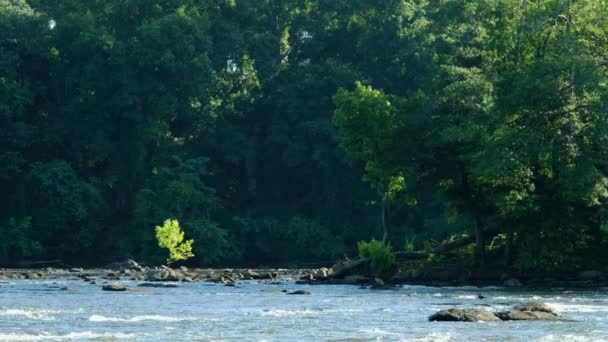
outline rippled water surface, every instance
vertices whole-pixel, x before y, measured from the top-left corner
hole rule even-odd
[[[584,290],[559,290],[539,292],[523,291],[507,291],[501,288],[440,288],[409,286],[379,291],[347,286],[309,286],[287,283],[280,285],[245,283],[230,287],[200,283],[187,283],[178,288],[148,288],[141,292],[104,292],[97,286],[75,281],[23,281],[0,282],[0,341],[126,340],[147,341],[179,341],[186,340],[209,341],[608,341],[608,289]],[[433,323],[427,321],[427,317],[438,310],[454,307],[483,307],[493,310],[499,310],[527,301],[536,301],[548,304],[573,320],[568,322]],[[308,289],[312,295],[287,295],[280,290]],[[60,291],[63,286],[71,287],[73,291]],[[477,294],[483,294],[487,299],[477,299]]]

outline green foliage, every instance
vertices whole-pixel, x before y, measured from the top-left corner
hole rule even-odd
[[[195,263],[209,265],[326,261],[354,251],[355,242],[374,236],[379,215],[365,203],[382,203],[384,228],[389,227],[395,244],[413,250],[414,241],[400,240],[412,233],[418,242],[440,240],[466,226],[476,235],[488,231],[513,234],[516,265],[521,268],[563,269],[579,267],[582,257],[605,248],[608,201],[608,59],[604,51],[608,40],[606,1],[509,0],[389,1],[82,1],[0,0],[0,199],[1,262],[8,265],[23,259],[60,259],[95,264],[131,257],[153,264],[163,260],[150,227],[168,217],[179,217],[186,235],[194,237]]]
[[[202,265],[215,265],[238,259],[240,252],[234,244],[234,242],[228,231],[219,227],[217,223],[211,222],[205,219],[195,219],[193,220],[184,221],[184,231],[197,242],[193,246],[193,252],[195,255],[195,260]]]
[[[184,240],[184,233],[181,229],[177,220],[165,220],[163,226],[155,226],[155,232],[159,247],[169,249],[169,256],[166,263],[169,265],[177,261],[186,260],[194,256],[192,249],[193,240]]]
[[[369,242],[361,241],[357,243],[360,258],[370,258],[372,271],[376,274],[381,275],[385,275],[394,272],[396,265],[396,261],[390,244],[385,245],[380,241],[372,240]]]
[[[31,230],[31,217],[27,217],[17,221],[15,218],[10,218],[6,224],[0,227],[3,237],[0,243],[0,260],[22,259],[36,257],[34,256],[42,255],[43,249],[39,242],[35,240]]]
[[[406,238],[404,247],[406,251],[411,252],[416,251],[416,243],[415,245],[416,236],[414,236],[410,239]]]
[[[239,231],[247,237],[242,239],[253,243],[248,244],[249,253],[253,250],[261,258],[267,262],[291,262],[311,260],[316,261],[332,260],[341,257],[347,251],[344,246],[333,234],[325,224],[300,216],[294,216],[285,221],[281,221],[262,218],[256,218],[234,217],[234,223],[239,226]]]

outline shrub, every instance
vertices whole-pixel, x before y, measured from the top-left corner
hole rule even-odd
[[[177,220],[165,220],[163,227],[156,226],[155,231],[159,246],[163,248],[168,248],[170,253],[166,263],[169,265],[177,261],[184,260],[194,256],[192,249],[193,240],[188,240],[184,241],[184,233],[181,229]]]
[[[357,244],[360,257],[365,258],[370,258],[372,271],[376,274],[387,274],[393,272],[396,267],[395,257],[392,251],[390,244],[384,244],[380,241],[372,240],[369,242],[361,241]]]

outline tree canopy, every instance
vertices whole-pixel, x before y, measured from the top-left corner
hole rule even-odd
[[[164,261],[155,239],[154,226],[169,216],[178,219],[186,236],[193,238],[194,259],[188,262],[204,265],[267,264],[325,261],[356,253],[357,241],[381,237],[397,251],[411,237],[440,240],[465,232],[476,235],[478,263],[483,264],[486,247],[495,236],[504,236],[510,251],[506,261],[524,269],[573,269],[582,267],[589,254],[599,263],[606,260],[608,177],[608,54],[608,2],[593,0],[381,0],[259,0],[119,0],[97,1],[0,0],[0,252],[0,264],[10,265],[21,260],[62,259],[93,265],[129,256],[152,264]]]

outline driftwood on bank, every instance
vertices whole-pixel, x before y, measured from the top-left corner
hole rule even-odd
[[[394,253],[397,260],[416,260],[428,258],[431,254],[442,254],[450,251],[459,248],[469,245],[475,242],[475,237],[472,236],[467,237],[448,242],[435,247],[428,251],[405,252],[405,251]],[[359,258],[359,259],[340,261],[332,267],[332,277],[336,278],[340,278],[348,274],[353,270],[366,265],[370,262],[370,258]]]
[[[360,258],[358,259],[341,261],[332,266],[332,278],[341,278],[345,275],[349,274],[353,270],[362,267],[370,262],[370,258]]]

